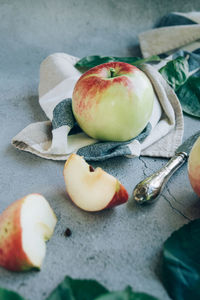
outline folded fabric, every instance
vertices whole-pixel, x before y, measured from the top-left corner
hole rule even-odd
[[[192,51],[196,49],[200,48],[200,12],[181,13],[175,12],[176,13],[171,13],[161,19],[160,23],[158,25],[159,28],[150,30],[139,35],[140,46],[143,56],[146,57],[153,55],[160,54],[170,54],[178,49],[183,49],[188,51]]]
[[[141,68],[146,74],[152,82],[155,93],[155,104],[153,110],[152,116],[146,128],[139,136],[132,140],[127,142],[100,142],[89,137],[79,129],[72,114],[71,103],[72,92],[75,84],[81,74],[74,66],[78,58],[62,53],[56,53],[48,57],[42,62],[40,70],[39,99],[40,105],[48,117],[49,121],[35,123],[30,125],[20,132],[12,141],[13,145],[19,149],[27,151],[48,159],[61,160],[65,160],[73,151],[83,156],[88,160],[102,160],[117,156],[123,156],[132,157],[142,155],[150,156],[171,157],[182,141],[183,129],[183,120],[182,111],[177,96],[158,71],[161,66],[167,63],[166,58],[158,66],[153,66],[149,64],[144,64]],[[198,46],[199,33],[199,26],[197,23],[199,19],[199,13],[187,14],[189,15],[174,13],[163,19],[159,25],[168,27],[156,29],[140,35],[140,44],[144,57],[151,54],[166,53],[170,50],[176,49],[184,44],[183,39],[187,44],[191,41]],[[173,35],[174,27],[181,29],[186,28],[182,33],[182,42],[175,43],[169,35]],[[187,36],[193,26],[193,38],[188,40]],[[154,46],[148,37],[149,35],[153,37],[156,42]],[[167,44],[162,42],[168,37]],[[154,35],[154,31],[160,33]],[[164,40],[162,34],[166,35]]]

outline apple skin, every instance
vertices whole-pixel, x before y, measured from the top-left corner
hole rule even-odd
[[[22,244],[22,231],[20,219],[21,211],[22,206],[25,200],[25,196],[24,198],[18,200],[11,204],[0,216],[0,265],[5,268],[9,270],[16,271],[21,271],[30,269],[34,267],[26,254],[23,249]]]
[[[194,144],[190,153],[188,161],[188,174],[191,185],[196,194],[200,197],[200,137],[199,137]]]
[[[112,199],[109,203],[106,208],[112,208],[119,205],[123,204],[127,202],[129,197],[128,193],[123,185],[118,181],[117,182],[118,188],[117,186],[116,191]]]
[[[117,179],[100,168],[93,169],[82,157],[76,154],[71,154],[65,164],[63,173],[66,186],[66,190],[69,197],[74,204],[83,210],[91,212],[99,211],[119,205],[128,202],[128,193],[123,185]]]
[[[94,67],[83,74],[77,82],[74,89],[72,99],[72,108],[75,118],[79,125],[86,134],[95,139],[105,141],[127,141],[137,136],[146,126],[152,114],[154,99],[154,94],[151,82],[145,74],[135,66],[121,62],[110,62]]]
[[[34,264],[30,259],[24,249],[23,233],[24,231],[23,226],[22,215],[22,211],[28,200],[32,197],[35,197],[32,200],[40,198],[46,203],[45,205],[49,207],[50,215],[51,215],[50,219],[52,224],[52,228],[48,227],[49,226],[48,222],[40,225],[45,227],[42,228],[42,236],[44,240],[48,240],[51,236],[55,225],[57,220],[56,217],[45,198],[39,194],[30,194],[14,202],[5,209],[0,216],[0,266],[1,266],[11,271],[26,271],[34,268],[36,269],[40,269],[40,264]],[[30,219],[34,214],[29,209],[28,218]],[[28,232],[30,239],[34,240],[34,235]],[[35,248],[39,246],[38,244],[34,244]],[[42,205],[38,208],[42,210]],[[39,231],[36,231],[38,236]],[[39,212],[37,210],[36,214]]]

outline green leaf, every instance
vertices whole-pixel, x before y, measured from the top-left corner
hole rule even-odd
[[[136,293],[132,291],[131,287],[127,287],[124,291],[113,292],[109,292],[106,288],[94,280],[79,280],[73,279],[69,277],[65,277],[62,283],[58,285],[58,286],[46,300],[158,300],[153,297],[143,293]]]
[[[166,288],[168,292],[172,299],[177,300],[200,300],[200,219],[191,222],[172,234],[170,238],[164,243],[163,256],[163,281]]]
[[[15,292],[11,291],[6,289],[0,288],[0,299],[5,300],[25,300],[25,298],[24,298]]]
[[[172,60],[159,70],[162,75],[168,83],[175,91],[180,101],[183,111],[186,113],[196,117],[200,117],[200,77],[198,72],[195,74],[189,77],[189,69],[187,59],[183,57],[179,57],[173,60]]]
[[[99,297],[94,300],[159,300],[147,294],[143,293],[137,293],[132,291],[131,287],[127,287],[124,291],[115,292],[111,292],[105,295]]]
[[[144,63],[151,62],[155,62],[160,61],[160,60],[159,56],[152,56],[148,58],[143,59],[138,57],[121,57],[103,56],[96,55],[94,56],[87,56],[78,61],[75,65],[75,66],[80,72],[84,72],[98,65],[105,63],[112,62],[116,62],[118,61],[128,63],[137,66]]]
[[[99,296],[108,292],[108,290],[95,280],[85,280],[73,279],[67,276],[57,287],[50,295],[46,300],[93,300],[98,296]]]
[[[94,280],[87,280],[73,279],[67,276],[54,290],[45,300],[159,300],[145,293],[137,293],[132,291],[131,287],[128,286],[124,291],[113,292],[109,292],[106,288],[96,281]],[[16,293],[5,289],[0,288],[0,299],[5,300],[26,300]]]
[[[182,106],[183,111],[187,113],[196,117],[200,117],[200,77],[196,77],[195,75],[191,76],[190,76],[188,80],[180,87],[176,93],[179,99]]]
[[[170,61],[163,67],[159,70],[159,71],[171,87],[176,91],[177,91],[179,87],[185,83],[189,75],[189,68],[188,63],[186,58],[182,57],[179,57],[175,59]]]

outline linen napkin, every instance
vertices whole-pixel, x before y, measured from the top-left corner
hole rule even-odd
[[[200,48],[200,12],[181,13],[175,12],[176,13],[171,13],[161,19],[160,23],[158,25],[159,28],[150,30],[139,35],[140,46],[143,56],[146,57],[157,54],[170,54],[174,52],[178,49],[181,49],[189,51],[193,51],[196,49]]]
[[[81,74],[74,66],[79,59],[64,53],[56,53],[46,58],[42,63],[40,69],[39,100],[40,105],[48,117],[49,121],[35,123],[30,125],[21,131],[12,141],[13,145],[19,149],[27,151],[48,159],[61,160],[66,160],[69,155],[73,152],[77,153],[83,156],[88,160],[102,160],[117,156],[125,156],[132,157],[142,155],[150,156],[171,157],[182,141],[183,129],[183,120],[182,111],[177,96],[158,71],[159,67],[167,62],[166,58],[157,66],[153,66],[146,64],[141,67],[151,81],[153,85],[155,93],[155,102],[151,118],[146,128],[139,136],[132,140],[127,142],[100,142],[89,137],[79,129],[74,119],[71,108],[71,97],[74,86]],[[198,49],[198,40],[200,37],[197,30],[199,14],[185,14],[173,13],[163,19],[159,26],[167,26],[167,27],[152,30],[139,36],[141,48],[144,56],[149,56],[149,54],[166,53],[171,50],[175,50],[189,41],[195,42]],[[181,29],[183,26],[185,30],[181,31],[183,42],[177,41],[177,45],[169,36],[173,33],[174,27]],[[188,40],[188,29],[191,34],[191,27],[194,32],[193,39]],[[153,45],[150,36],[152,35],[156,41]],[[166,37],[168,37],[168,42],[164,44]],[[154,31],[160,32],[154,35]],[[164,39],[162,34],[166,34]]]

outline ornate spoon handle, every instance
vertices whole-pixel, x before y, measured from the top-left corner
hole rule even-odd
[[[169,160],[167,164],[156,172],[139,183],[136,186],[133,192],[134,200],[136,200],[139,204],[150,203],[158,197],[164,187],[166,183],[175,171],[183,165],[187,158],[187,154],[184,152],[181,152],[177,153]]]

